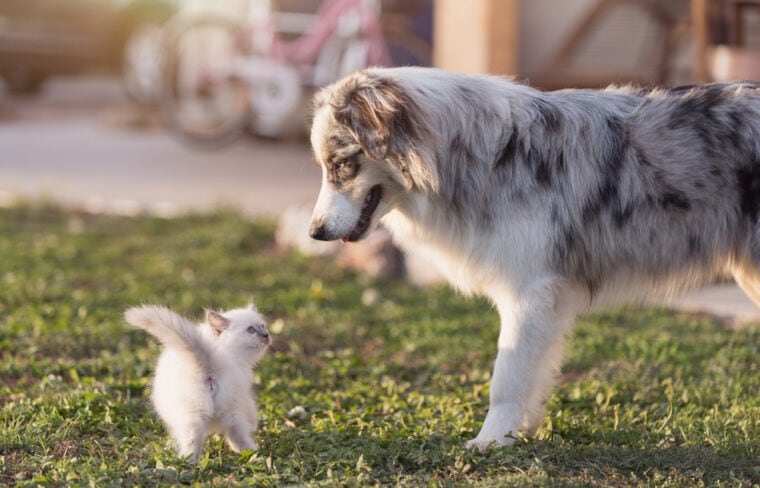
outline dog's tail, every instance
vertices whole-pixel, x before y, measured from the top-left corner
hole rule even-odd
[[[126,322],[149,333],[155,337],[166,347],[188,352],[198,360],[205,370],[211,363],[211,355],[208,347],[203,338],[197,325],[167,308],[162,306],[145,305],[138,307],[132,307],[125,311],[124,316]]]

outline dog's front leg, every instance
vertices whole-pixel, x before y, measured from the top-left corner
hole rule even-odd
[[[501,328],[498,343],[498,352],[495,364],[490,391],[490,408],[478,436],[467,443],[467,448],[483,450],[493,443],[510,446],[521,427],[533,428],[539,424],[543,413],[543,403],[549,391],[558,367],[565,334],[571,325],[573,314],[557,300],[558,288],[550,284],[544,283],[517,294],[503,294],[494,297],[501,317]]]

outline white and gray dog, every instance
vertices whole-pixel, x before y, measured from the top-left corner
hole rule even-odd
[[[541,92],[499,77],[458,75],[426,68],[364,69],[322,90],[316,97],[311,143],[324,177],[309,232],[314,239],[358,241],[382,220],[402,247],[421,251],[439,264],[441,270],[460,291],[490,296],[502,319],[490,394],[490,408],[480,432],[467,446],[481,450],[491,443],[508,444],[516,432],[533,433],[543,420],[545,402],[560,364],[564,340],[577,314],[600,306],[666,295],[726,273],[732,276],[757,304],[760,299],[760,84],[743,83],[646,90],[627,88]]]

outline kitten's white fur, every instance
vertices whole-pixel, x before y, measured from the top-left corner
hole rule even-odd
[[[126,321],[156,337],[164,346],[158,361],[152,387],[151,399],[155,409],[164,422],[175,443],[180,456],[190,456],[193,461],[200,457],[207,435],[214,433],[222,433],[233,451],[257,449],[251,435],[258,427],[258,409],[252,392],[253,378],[252,368],[263,356],[271,341],[264,320],[252,304],[246,307],[219,313],[207,310],[205,322],[197,325],[167,308],[159,306],[145,306],[130,308],[125,313]]]

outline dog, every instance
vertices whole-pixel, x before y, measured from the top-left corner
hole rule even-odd
[[[322,182],[309,230],[312,239],[356,241],[364,237],[382,220],[401,247],[426,254],[459,291],[489,296],[501,316],[501,325],[490,393],[490,406],[479,434],[466,445],[472,449],[511,444],[519,431],[531,436],[543,421],[546,401],[559,368],[564,341],[577,314],[601,307],[668,296],[728,273],[758,305],[760,299],[760,83],[713,84],[665,89],[642,89],[634,87],[543,92],[502,77],[454,74],[431,68],[367,68],[320,90],[315,96],[311,140],[315,157],[322,170]]]

